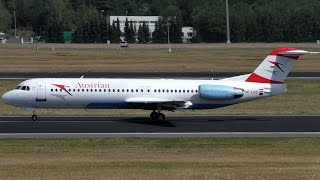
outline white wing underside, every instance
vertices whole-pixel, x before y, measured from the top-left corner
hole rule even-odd
[[[186,101],[182,99],[173,99],[175,100],[157,98],[153,98],[135,97],[130,97],[132,98],[128,98],[124,101],[127,103],[138,104],[144,105],[148,105],[152,104],[157,106],[158,107],[164,107],[176,109],[181,109],[188,108],[188,107],[193,104],[189,101]]]

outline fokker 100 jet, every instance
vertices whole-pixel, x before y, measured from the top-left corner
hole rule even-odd
[[[284,81],[290,71],[301,55],[315,53],[293,48],[277,48],[272,51],[252,73],[234,77],[217,80],[158,79],[140,79],[96,78],[40,78],[27,80],[22,82],[14,89],[4,94],[1,99],[6,103],[13,106],[22,107],[23,110],[33,112],[32,120],[37,120],[37,116],[35,112],[37,108],[73,108],[96,109],[136,109],[151,110],[150,119],[159,120],[165,120],[165,115],[161,112],[165,110],[172,111],[183,109],[210,109],[223,107],[244,102],[268,97],[285,93],[287,89]]]

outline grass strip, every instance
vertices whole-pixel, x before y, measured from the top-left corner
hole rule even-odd
[[[318,179],[320,175],[320,138],[315,138],[108,138],[104,139],[0,139],[0,177],[4,179],[54,179],[58,178],[69,179],[97,179],[101,178],[114,179],[209,179],[217,178],[230,179],[308,179]]]
[[[252,47],[232,47],[230,48],[196,49],[178,49],[169,54],[166,50],[154,48],[150,50],[140,49],[131,49],[127,50],[115,49],[100,49],[96,50],[90,49],[59,49],[53,52],[49,49],[42,49],[38,50],[30,48],[0,48],[0,72],[39,72],[53,72],[57,73],[70,72],[78,72],[83,74],[93,72],[252,72],[257,67],[273,48],[267,47],[260,48]],[[302,57],[293,71],[298,72],[318,72],[320,64],[319,56],[315,55],[309,55]],[[308,48],[307,50],[313,50],[317,51],[318,47],[313,49]]]

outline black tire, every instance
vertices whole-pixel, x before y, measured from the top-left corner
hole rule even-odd
[[[32,115],[31,119],[34,121],[36,121],[38,117],[36,116],[38,115]]]
[[[158,113],[156,117],[156,120],[161,121],[165,121],[165,115],[161,113]]]
[[[158,113],[154,111],[152,113],[151,111],[150,118],[151,120],[156,119]]]

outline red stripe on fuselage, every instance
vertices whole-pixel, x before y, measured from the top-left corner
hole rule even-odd
[[[251,82],[262,83],[277,84],[283,84],[283,82],[270,80],[270,79],[265,78],[254,73],[253,73],[247,78],[246,82]]]

